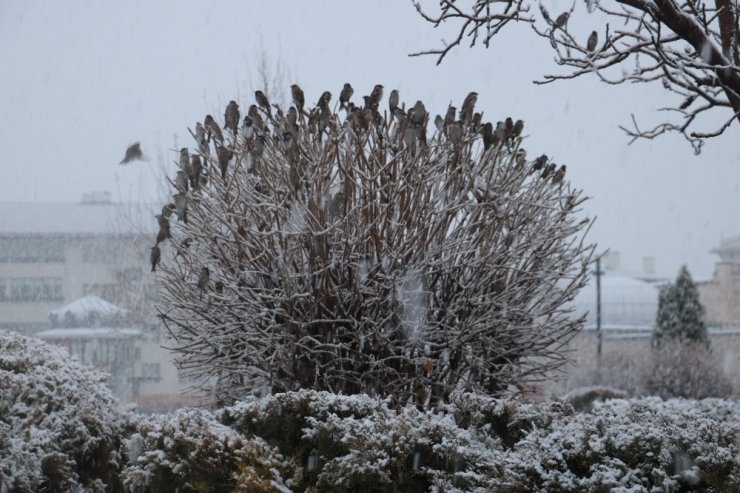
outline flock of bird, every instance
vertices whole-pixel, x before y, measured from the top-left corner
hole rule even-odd
[[[223,130],[210,113],[191,132],[198,146],[198,152],[190,154],[188,147],[180,149],[179,168],[172,183],[177,192],[173,196],[173,202],[165,205],[160,214],[156,215],[159,227],[155,245],[151,249],[150,261],[153,273],[161,261],[160,243],[172,237],[170,230],[170,218],[174,213],[178,220],[187,223],[188,191],[198,189],[208,181],[207,160],[212,156],[210,144],[214,144],[221,177],[226,177],[229,163],[234,156],[234,144],[241,135],[253,159],[262,157],[270,130],[266,121],[272,124],[272,129],[283,129],[282,141],[289,160],[292,151],[297,155],[299,144],[299,122],[308,122],[308,131],[316,135],[319,142],[333,123],[335,116],[329,105],[332,98],[331,91],[324,91],[312,109],[306,110],[304,91],[296,84],[292,84],[291,91],[293,103],[285,115],[278,105],[271,105],[266,95],[260,90],[255,92],[255,100],[242,120],[238,103],[232,99],[225,109]],[[521,120],[513,121],[511,117],[496,123],[482,122],[482,113],[474,111],[478,96],[477,92],[469,92],[459,110],[450,104],[444,117],[438,114],[434,120],[435,128],[454,145],[460,143],[465,134],[481,135],[484,151],[522,136],[524,124]],[[376,84],[370,94],[363,97],[363,104],[359,107],[351,101],[355,89],[346,82],[339,94],[339,109],[346,112],[345,124],[351,126],[355,131],[368,130],[372,124],[380,126],[389,124],[379,112],[385,88]],[[418,101],[407,110],[399,102],[399,93],[395,89],[390,92],[388,100],[389,121],[397,120],[399,131],[407,149],[418,143],[426,146],[426,129],[429,116],[422,102]],[[531,162],[530,174],[538,172],[543,179],[550,179],[553,184],[562,184],[566,166],[557,167],[545,154]],[[138,141],[127,149],[121,165],[144,158]],[[197,283],[198,290],[205,291],[209,288],[210,274],[208,267],[202,267]],[[189,246],[186,239],[177,251],[181,251]],[[229,142],[223,134],[234,136]]]

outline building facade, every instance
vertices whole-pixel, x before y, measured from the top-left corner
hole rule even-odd
[[[740,329],[740,237],[733,237],[727,239],[723,239],[718,247],[711,251],[721,258],[716,264],[714,275],[711,281],[699,284],[700,299],[706,311],[707,322],[711,326],[716,326],[726,329]]]

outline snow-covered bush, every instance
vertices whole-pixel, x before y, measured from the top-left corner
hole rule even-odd
[[[592,411],[576,413],[568,403],[527,404],[511,400],[498,400],[477,395],[452,393],[450,404],[443,409],[422,411],[412,405],[398,409],[387,401],[364,396],[339,396],[325,392],[301,391],[240,402],[186,428],[196,430],[203,426],[212,431],[187,433],[195,437],[215,436],[219,439],[194,438],[194,442],[210,444],[210,457],[225,458],[221,463],[231,468],[214,477],[236,477],[237,466],[231,456],[246,443],[258,444],[262,454],[252,454],[253,468],[265,491],[355,492],[430,491],[443,492],[690,491],[732,491],[740,479],[740,409],[736,402],[716,399],[701,401],[641,399],[594,402]],[[175,484],[187,491],[219,491],[195,489],[198,474],[192,471],[193,464],[206,464],[195,445],[176,447],[175,432],[167,431],[148,440],[141,455],[152,464],[166,463],[169,471],[182,471]],[[162,423],[151,429],[170,430],[173,418],[162,418]]]
[[[105,375],[72,359],[66,350],[10,332],[0,330],[0,491],[19,492],[54,491],[121,491],[118,475],[121,460],[119,449],[128,422],[127,415],[120,410],[117,401],[105,384]]]
[[[642,384],[647,394],[668,398],[678,397],[694,399],[701,399],[711,397],[727,397],[733,394],[733,385],[729,378],[725,375],[721,366],[710,347],[701,342],[691,342],[678,339],[664,341],[653,349],[649,359],[645,361],[642,370]]]
[[[560,349],[583,325],[564,306],[587,280],[592,247],[583,241],[588,222],[579,211],[585,197],[567,181],[564,169],[543,156],[529,160],[522,146],[523,122],[483,123],[474,111],[475,94],[469,95],[459,117],[451,106],[445,118],[428,113],[422,101],[406,105],[391,98],[390,111],[379,110],[381,86],[365,108],[352,106],[336,113],[330,110],[328,91],[306,116],[296,107],[284,109],[268,105],[261,96],[240,125],[237,102],[230,102],[227,112],[230,130],[222,132],[210,116],[194,130],[196,152],[181,149],[181,167],[174,180],[174,204],[164,210],[160,220],[161,255],[162,319],[170,331],[180,367],[219,404],[259,391],[283,392],[305,388],[341,393],[389,396],[398,407],[411,403],[423,408],[444,400],[460,387],[493,395],[541,378],[567,361]]]
[[[247,438],[237,431],[218,422],[209,411],[189,409],[177,411],[171,414],[150,416],[140,419],[135,433],[127,442],[125,449],[129,464],[122,474],[123,483],[127,491],[134,492],[187,491],[198,492],[229,492],[234,491],[257,492],[289,491],[281,473],[291,471],[290,462],[280,455],[277,449],[258,437]]]

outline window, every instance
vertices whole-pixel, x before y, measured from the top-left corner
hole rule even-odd
[[[145,380],[161,380],[161,370],[160,363],[142,363],[141,368],[141,378]]]
[[[0,238],[0,262],[9,263],[61,263],[65,262],[65,243],[64,238],[60,237],[46,236],[5,236]]]
[[[9,298],[8,296],[9,301],[20,302],[62,301],[64,300],[62,288],[62,278],[10,278]]]
[[[122,261],[122,257],[123,246],[126,242],[122,238],[96,237],[84,241],[81,249],[83,263],[106,264],[118,264]]]

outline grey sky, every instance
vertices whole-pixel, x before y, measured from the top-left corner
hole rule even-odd
[[[479,92],[478,107],[494,122],[509,116],[524,119],[529,156],[543,152],[568,165],[569,179],[594,199],[587,204],[589,214],[599,216],[590,237],[602,247],[620,251],[624,268],[638,270],[643,256],[655,255],[658,273],[672,277],[684,262],[698,279],[710,278],[716,258],[708,252],[724,237],[740,234],[740,151],[737,126],[708,144],[700,157],[694,156],[688,144],[676,136],[630,145],[616,125],[628,123],[633,112],[647,124],[658,120],[654,110],[667,102],[659,87],[635,86],[609,87],[590,78],[538,87],[530,82],[544,73],[556,71],[549,45],[533,35],[526,26],[513,26],[488,49],[457,49],[438,67],[432,57],[408,58],[408,52],[439,45],[442,34],[420,20],[411,3],[403,0],[226,2],[77,1],[27,2],[0,0],[0,116],[0,172],[0,201],[78,201],[84,192],[109,189],[117,200],[151,200],[156,198],[157,152],[163,150],[168,163],[177,157],[169,149],[190,143],[186,128],[209,112],[221,120],[226,101],[233,98],[244,108],[251,96],[260,44],[293,75],[285,85],[298,81],[312,104],[325,88],[337,95],[344,81],[353,83],[357,100],[377,83],[397,88],[406,104],[422,99],[433,113],[442,113],[451,99],[458,105],[470,89]],[[139,140],[151,162],[119,166],[127,145]],[[588,34],[599,20],[581,14],[575,27]]]

